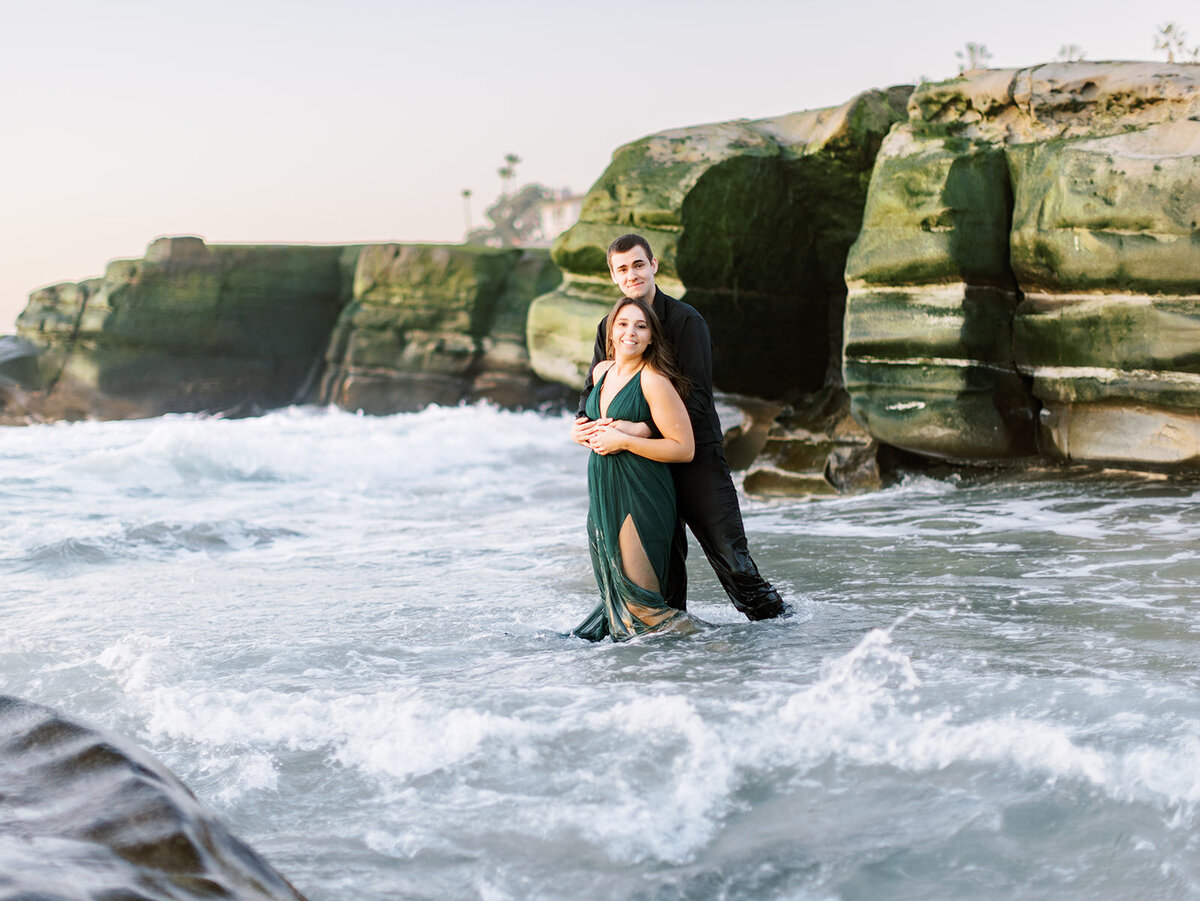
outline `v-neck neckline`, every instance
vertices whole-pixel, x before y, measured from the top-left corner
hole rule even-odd
[[[644,364],[637,369],[609,400],[607,404],[600,410],[601,418],[607,418],[607,412],[619,396],[634,382],[635,378],[639,378]],[[600,400],[603,401],[603,386],[614,367],[610,366],[603,374],[599,388],[601,393]]]

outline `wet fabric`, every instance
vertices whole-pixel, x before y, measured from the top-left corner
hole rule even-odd
[[[688,543],[684,523],[692,531],[726,593],[736,608],[751,620],[769,619],[785,613],[787,608],[776,590],[760,573],[748,550],[737,494],[721,445],[698,446],[692,462],[671,466],[677,494],[678,521],[665,594],[669,606],[681,610],[686,608]]]
[[[620,549],[620,532],[631,521],[660,586],[665,585],[676,519],[675,488],[669,465],[625,451],[607,455],[591,452],[588,464],[589,513],[587,523],[592,563],[601,598],[597,607],[574,629],[572,633],[595,642],[609,636],[620,642],[659,628],[684,614],[668,606],[661,592],[644,589],[626,577]],[[611,400],[605,416],[635,422],[648,422],[652,416],[641,388],[640,370]],[[593,419],[599,418],[602,379],[587,400],[586,414]]]
[[[761,575],[749,553],[737,495],[722,446],[722,434],[711,389],[712,350],[708,326],[695,308],[656,289],[653,307],[674,349],[678,363],[693,385],[685,402],[693,428],[696,449],[693,461],[671,465],[677,497],[679,518],[669,569],[665,592],[669,606],[681,610],[686,609],[688,541],[685,526],[694,534],[725,591],[735,607],[753,621],[782,615],[788,609],[773,586]],[[579,413],[595,419],[590,403],[596,395],[590,374],[581,393]],[[592,368],[606,357],[605,318],[598,323]]]

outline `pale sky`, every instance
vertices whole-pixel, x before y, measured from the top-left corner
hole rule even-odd
[[[460,241],[465,231],[462,189],[473,190],[474,225],[501,188],[496,170],[510,151],[522,157],[516,180],[584,191],[599,177],[617,146],[661,129],[835,105],[868,88],[953,76],[967,41],[986,44],[996,68],[1050,61],[1064,44],[1078,44],[1089,60],[1166,58],[1152,46],[1159,25],[1175,21],[1192,44],[1200,43],[1200,14],[1194,0],[1094,0],[1086,5],[1017,0],[987,5],[934,0],[908,5],[889,0],[738,0],[651,0],[638,4],[578,4],[532,0],[445,0],[439,7],[402,0],[210,0],[191,4],[143,0],[0,0],[0,334],[7,333],[33,288],[101,274],[110,259],[141,256],[155,236],[198,233],[210,243]]]

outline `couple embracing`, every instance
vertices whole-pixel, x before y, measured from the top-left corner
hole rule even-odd
[[[630,233],[615,240],[607,251],[611,276],[624,295],[599,325],[592,368],[581,395],[579,414],[572,427],[571,438],[588,449],[589,546],[602,601],[572,633],[584,638],[624,640],[686,620],[686,526],[692,530],[734,606],[752,620],[778,617],[789,610],[776,591],[759,573],[748,551],[737,495],[724,454],[721,429],[713,401],[711,375],[712,345],[707,325],[696,309],[663,293],[654,283],[658,264],[645,237]]]

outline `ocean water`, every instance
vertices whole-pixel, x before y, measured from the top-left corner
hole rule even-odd
[[[136,422],[63,424],[0,430],[0,691],[46,704],[132,738],[156,755],[312,901],[355,899],[671,899],[1200,898],[1200,482],[1093,472],[910,478],[875,494],[811,501],[743,501],[754,558],[797,609],[790,620],[748,624],[727,601],[695,551],[691,609],[705,624],[697,633],[594,646],[566,636],[595,598],[584,532],[586,452],[567,441],[568,418],[472,406],[377,418],[300,408],[242,421],[183,416]]]

